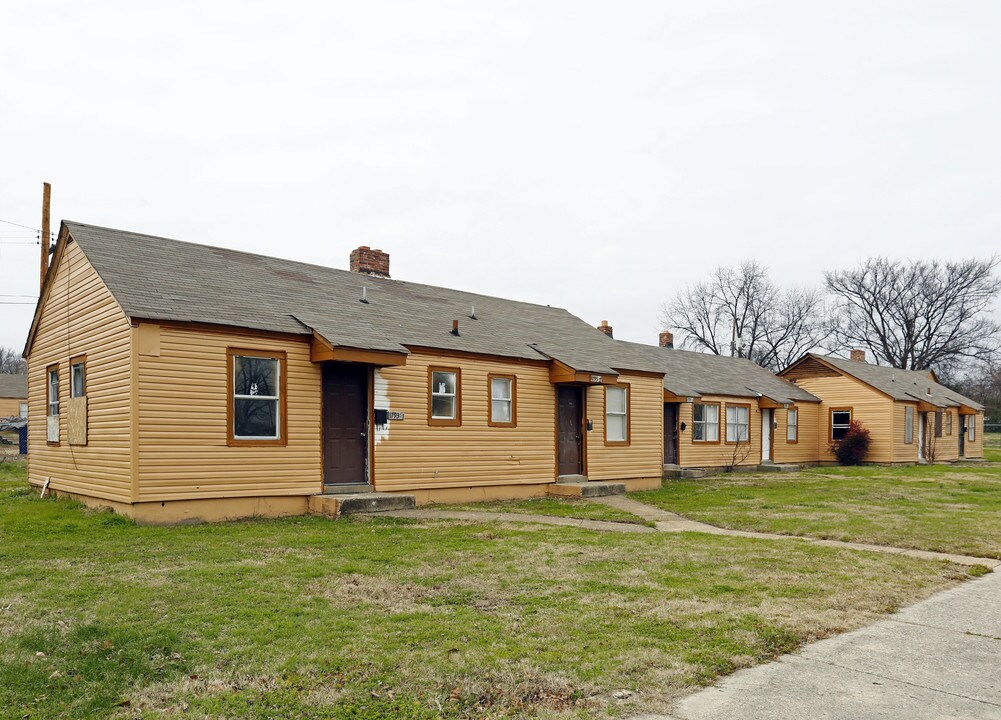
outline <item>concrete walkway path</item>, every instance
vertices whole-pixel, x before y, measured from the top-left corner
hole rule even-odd
[[[591,502],[598,502],[633,514],[656,523],[656,529],[663,532],[695,532],[740,537],[779,540],[796,540],[831,547],[876,552],[887,554],[898,554],[922,559],[947,561],[966,566],[981,565],[992,569],[1001,565],[1001,560],[996,559],[911,549],[871,544],[818,539],[800,536],[728,529],[689,519],[668,511],[620,495],[592,498]]]
[[[773,662],[738,672],[677,702],[669,715],[643,716],[643,720],[746,720],[857,719],[880,718],[898,720],[1001,719],[1001,574],[993,573],[922,601],[866,628],[814,643]]]

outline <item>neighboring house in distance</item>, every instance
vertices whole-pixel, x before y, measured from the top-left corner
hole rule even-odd
[[[872,442],[866,461],[882,463],[913,463],[925,460],[943,461],[983,457],[984,407],[978,403],[938,383],[932,371],[901,370],[867,363],[864,351],[852,350],[850,359],[808,354],[781,372],[780,376],[795,383],[821,399],[819,460],[833,461],[834,457],[829,451],[830,442],[844,433],[852,420],[857,420],[870,430]]]
[[[0,377],[0,417],[27,417],[28,408],[27,375],[23,374],[10,374],[2,373]]]
[[[749,360],[673,349],[673,336],[669,331],[660,334],[659,347],[622,343],[664,371],[664,392],[665,464],[683,467],[704,467],[752,466],[771,463],[816,463],[820,399]]]
[[[352,252],[350,272],[65,221],[62,225],[25,349],[29,369],[30,437],[29,481],[36,486],[49,480],[51,490],[152,522],[303,513],[312,494],[358,488],[414,494],[419,503],[545,495],[560,476],[622,481],[636,489],[659,486],[663,468],[663,369],[643,354],[622,351],[619,343],[565,310],[389,279],[389,255],[363,246]]]

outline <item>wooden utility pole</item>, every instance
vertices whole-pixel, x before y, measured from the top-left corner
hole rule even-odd
[[[42,220],[40,244],[41,248],[40,267],[40,289],[44,284],[48,268],[50,240],[50,198],[51,188],[50,183],[46,182],[43,185]]]

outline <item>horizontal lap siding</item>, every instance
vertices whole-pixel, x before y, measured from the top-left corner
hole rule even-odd
[[[686,429],[679,433],[679,464],[684,467],[720,467],[732,464],[743,466],[758,465],[761,460],[761,416],[756,399],[718,396],[705,396],[701,399],[707,403],[720,403],[720,443],[706,443],[693,441],[693,413],[694,403],[680,403],[680,422],[686,424]],[[725,424],[726,406],[728,404],[750,405],[749,420],[749,448],[746,444],[738,446],[725,444]]]
[[[52,489],[118,501],[132,501],[130,393],[130,326],[124,314],[76,243],[68,243],[58,264],[49,271],[55,273],[37,329],[28,363],[29,375],[29,480],[37,484],[50,477]],[[66,402],[69,398],[70,376],[69,359],[86,353],[86,392],[88,399],[88,445],[82,446],[68,444]],[[59,447],[46,444],[46,367],[58,362],[61,406]]]
[[[586,404],[587,416],[593,423],[593,429],[587,433],[587,473],[590,480],[603,480],[660,477],[663,471],[663,379],[638,376],[621,373],[619,379],[630,386],[629,417],[630,442],[628,446],[614,445],[605,446],[604,425],[604,387],[594,386],[588,388]]]
[[[959,456],[959,445],[958,424],[959,416],[956,408],[952,408],[947,411],[943,411],[942,428],[942,437],[935,438],[935,450],[936,460],[945,461],[956,460]],[[951,412],[952,420],[952,430],[951,434],[946,434],[948,426],[946,416],[946,412]],[[932,422],[932,429],[934,432],[934,422]]]
[[[787,439],[788,423],[788,409],[777,409],[773,411],[778,425],[775,430],[774,451],[776,463],[816,463],[819,459],[817,440],[820,430],[820,405],[816,403],[803,403],[796,406],[798,413],[798,442],[790,443]]]
[[[309,361],[309,342],[164,326],[160,328],[159,356],[139,354],[139,450],[140,499],[144,501],[229,497],[306,495],[321,491],[320,427],[321,380],[319,366]],[[282,419],[288,439],[287,446],[227,447],[227,405],[231,400],[227,380],[227,347],[264,351],[271,350],[287,352],[287,417]]]
[[[18,416],[20,412],[20,404],[21,400],[14,398],[0,398],[0,418],[15,416]]]
[[[894,460],[893,453],[895,439],[894,400],[849,377],[837,376],[833,377],[813,377],[797,379],[796,384],[822,400],[819,419],[818,450],[820,461],[835,461],[834,455],[829,451],[830,439],[830,413],[833,408],[851,407],[853,411],[852,419],[862,423],[871,433],[872,444],[866,460],[870,462],[890,462]],[[902,425],[900,431],[902,437]]]
[[[920,415],[916,403],[893,402],[892,442],[892,461],[897,462],[919,462],[919,429]],[[909,406],[913,408],[913,431],[911,443],[906,443],[906,408]]]
[[[378,369],[379,384],[384,383],[389,411],[406,413],[403,421],[390,421],[386,432],[376,434],[374,470],[375,489],[388,491],[552,482],[554,478],[555,452],[555,394],[547,366],[510,363],[485,359],[434,356],[416,353],[409,356],[405,366]],[[461,423],[460,427],[428,426],[428,369],[430,365],[461,368]],[[516,374],[517,427],[488,427],[488,374]],[[387,404],[376,397],[376,407],[385,408]]]
[[[966,416],[965,419],[967,423],[975,422],[976,426],[975,440],[971,442],[967,434],[965,445],[965,457],[970,458],[979,458],[984,456],[984,439],[983,435],[985,414],[981,412],[974,416]]]

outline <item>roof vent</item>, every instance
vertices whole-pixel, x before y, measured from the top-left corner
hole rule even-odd
[[[378,249],[372,249],[367,246],[360,246],[351,252],[349,265],[351,272],[389,278],[389,265],[390,255]]]
[[[475,310],[475,306],[471,305],[471,308],[469,316],[470,319],[477,319],[476,313]]]
[[[367,296],[367,287],[362,285],[361,292],[360,302],[367,304],[369,303]]]

